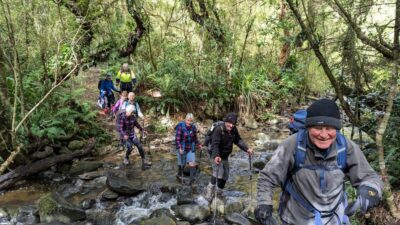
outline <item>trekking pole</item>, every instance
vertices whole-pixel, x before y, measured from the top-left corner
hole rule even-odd
[[[218,181],[218,177],[220,166],[221,165],[217,164],[217,169],[216,178],[217,180],[215,189],[214,194],[214,204],[213,219],[213,224],[215,225],[216,223],[216,216],[217,200],[217,193]]]
[[[181,173],[181,184],[183,187],[183,173],[185,165],[184,164],[183,158],[183,154],[180,154],[181,160],[181,164],[182,168]],[[180,151],[179,149],[178,151]]]
[[[250,191],[251,203],[252,201],[252,196],[253,198],[252,189],[252,165],[251,154],[249,154],[249,167],[250,173],[249,177],[250,183]]]

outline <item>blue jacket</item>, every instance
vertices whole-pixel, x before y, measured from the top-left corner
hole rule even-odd
[[[116,89],[114,85],[112,80],[109,80],[105,79],[103,80],[102,80],[100,88],[101,91],[105,91],[107,94],[112,93],[112,89],[113,90],[117,92],[120,90]]]

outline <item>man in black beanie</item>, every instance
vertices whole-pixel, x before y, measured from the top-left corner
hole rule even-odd
[[[213,170],[211,180],[204,192],[204,197],[209,201],[211,201],[213,197],[215,186],[217,186],[217,195],[220,196],[222,195],[222,191],[229,176],[229,163],[228,158],[231,153],[233,148],[233,144],[235,144],[242,150],[249,154],[253,154],[253,150],[247,146],[245,142],[242,140],[236,127],[237,119],[238,117],[236,113],[231,112],[226,115],[224,119],[223,118],[224,123],[214,128],[212,136],[211,148],[212,152],[212,168]]]
[[[342,126],[340,118],[340,110],[334,101],[326,99],[320,99],[311,104],[307,110],[307,115],[305,124],[306,128],[290,136],[279,145],[271,159],[260,173],[257,189],[257,197],[258,205],[254,213],[257,220],[264,225],[272,225],[277,224],[272,216],[273,188],[280,186],[282,190],[279,209],[279,214],[283,225],[302,224],[328,225],[349,224],[348,216],[353,215],[358,208],[364,213],[370,208],[379,204],[382,194],[383,185],[381,179],[371,167],[358,146],[353,142],[342,135],[339,131]],[[347,205],[344,182],[347,177],[354,188],[358,189],[357,199],[351,204]]]

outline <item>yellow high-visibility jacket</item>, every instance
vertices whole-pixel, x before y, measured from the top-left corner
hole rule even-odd
[[[131,70],[126,72],[121,72],[121,70],[119,70],[116,77],[117,82],[120,81],[126,83],[132,82],[132,80],[136,78],[136,77],[135,73]]]

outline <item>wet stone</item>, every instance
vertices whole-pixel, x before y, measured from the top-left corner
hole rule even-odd
[[[170,217],[163,215],[160,217],[156,217],[144,220],[140,222],[139,221],[139,225],[161,225],[159,224],[168,225],[176,225],[176,222]],[[132,225],[136,225],[138,223],[132,223]]]
[[[177,225],[190,225],[190,223],[186,221],[179,221],[178,220]]]
[[[265,167],[266,163],[264,160],[257,160],[253,162],[253,167],[257,169],[261,170]]]
[[[225,212],[226,214],[239,213],[243,211],[244,207],[242,203],[239,199],[231,199],[231,198],[227,200],[225,204]]]
[[[178,216],[179,217],[187,221],[191,222],[195,222],[204,221],[210,216],[210,209],[203,206],[192,204],[187,204],[185,205],[181,205],[176,207],[176,212]]]
[[[110,190],[106,190],[101,196],[101,199],[104,200],[108,201],[115,200],[120,196],[118,194]]]
[[[86,180],[90,180],[100,177],[104,175],[104,171],[93,171],[91,172],[85,173],[78,176],[80,178],[78,179]]]
[[[16,222],[18,223],[27,224],[34,224],[39,222],[38,211],[38,210],[36,207],[32,206],[23,206],[19,208],[18,211],[16,218]]]
[[[10,218],[8,212],[7,213],[6,209],[0,208],[0,224],[3,223],[8,222]]]
[[[81,203],[81,208],[86,210],[92,208],[96,202],[94,199],[85,199],[87,200],[83,200]]]
[[[73,222],[82,220],[86,218],[85,211],[77,207],[70,203],[58,193],[54,191],[54,193],[45,196],[40,199],[39,204],[39,210],[40,218],[41,222],[48,222],[46,223],[57,222],[71,223]]]
[[[80,161],[73,165],[73,166],[70,171],[71,174],[76,175],[91,172],[98,169],[99,168],[103,165],[103,163],[98,161]]]
[[[235,213],[227,215],[226,214],[225,219],[226,221],[232,224],[245,225],[252,225],[252,224],[249,220],[239,213]]]
[[[131,180],[127,178],[127,177],[123,175],[110,174],[107,176],[107,180],[106,183],[109,189],[119,194],[126,195],[134,196],[137,195],[145,190],[142,184],[139,180]]]

